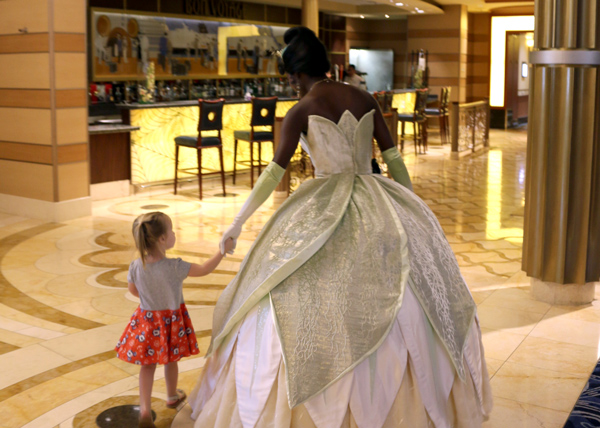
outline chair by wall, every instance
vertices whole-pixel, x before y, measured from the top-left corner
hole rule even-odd
[[[218,170],[211,170],[207,173],[202,173],[202,151],[205,149],[218,149],[220,162],[220,172],[223,191],[223,195],[226,195],[225,179],[223,161],[223,155],[221,133],[223,126],[223,107],[226,100],[222,99],[211,101],[199,99],[199,110],[198,136],[179,136],[175,138],[176,149],[175,152],[175,171],[174,194],[177,194],[178,178],[178,172],[190,173],[197,168],[178,169],[180,147],[184,147],[196,149],[198,162],[197,172],[199,185],[199,199],[202,199],[202,179],[203,175],[219,172]],[[217,131],[217,136],[203,136],[203,132],[209,131]]]
[[[235,184],[238,163],[250,166],[251,180],[251,188],[253,188],[254,182],[254,168],[258,166],[258,175],[260,175],[262,166],[266,166],[268,162],[263,162],[261,156],[261,148],[263,143],[270,142],[274,146],[274,138],[273,134],[277,97],[258,98],[253,97],[251,101],[252,105],[251,121],[249,130],[238,130],[234,131],[234,152],[233,183]],[[238,141],[247,141],[250,145],[250,161],[237,161]],[[258,162],[254,161],[254,144],[258,144]],[[254,127],[266,127],[271,127],[271,131],[256,131]]]

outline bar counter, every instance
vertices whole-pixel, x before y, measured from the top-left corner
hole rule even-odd
[[[172,182],[174,178],[174,167],[175,137],[183,135],[197,135],[199,110],[197,101],[185,101],[163,102],[151,104],[120,104],[124,124],[140,128],[131,132],[131,185],[141,185],[151,183]],[[249,101],[236,99],[227,101],[224,107],[222,136],[224,157],[224,166],[226,173],[233,172],[233,153],[234,143],[233,132],[250,128],[251,105]],[[400,112],[412,111],[415,96],[413,90],[395,90],[392,106]],[[197,155],[193,149],[181,149],[180,154],[180,169],[197,167]],[[205,150],[203,154],[203,170],[219,170],[218,150]],[[280,98],[277,104],[276,117],[283,117],[298,100],[293,98]],[[249,144],[241,141],[238,145],[238,160],[249,160]],[[265,143],[262,148],[262,159],[269,162],[273,156],[271,144]]]
[[[185,135],[197,136],[199,112],[198,101],[176,101],[151,104],[122,104],[118,106],[122,111],[123,123],[141,128],[131,133],[131,184],[136,185],[174,181],[174,169],[175,137]],[[223,114],[223,129],[221,133],[223,143],[224,165],[226,173],[233,171],[233,152],[234,144],[233,131],[250,129],[251,105],[249,101],[237,99],[226,101]],[[183,148],[180,152],[179,169],[197,167],[197,155],[195,150]],[[203,170],[219,170],[218,150],[205,150],[203,154]],[[298,100],[290,98],[280,98],[277,104],[276,116],[284,116]],[[238,145],[238,160],[249,160],[249,144],[241,141]],[[264,143],[261,157],[268,162],[273,158],[272,144]]]

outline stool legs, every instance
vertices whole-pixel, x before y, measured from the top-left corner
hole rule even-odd
[[[175,172],[174,177],[175,175],[174,186],[174,192],[175,196],[177,194],[178,176],[178,165],[179,149],[179,145],[176,144],[175,157]]]
[[[202,200],[202,170],[201,172],[202,166],[202,150],[198,148],[197,152],[198,166],[198,172],[199,192],[199,199]]]
[[[425,118],[422,124],[423,130],[422,137],[423,135],[423,141],[422,139],[423,145],[423,154],[427,154],[428,142],[428,120],[429,119]]]
[[[253,189],[254,183],[254,172],[253,174],[254,169],[254,165],[253,146],[253,141],[249,142],[250,148],[250,163],[251,169],[250,167],[251,177],[251,189]]]
[[[236,175],[237,155],[238,141],[236,138],[234,141],[234,152],[233,171],[233,183],[235,186],[236,180]]]
[[[223,196],[226,196],[225,179],[224,168],[223,157],[223,153],[222,146],[219,146],[219,155],[221,171],[221,177],[223,192]]]
[[[261,174],[262,160],[261,149],[262,145],[259,141],[258,146],[258,178]]]

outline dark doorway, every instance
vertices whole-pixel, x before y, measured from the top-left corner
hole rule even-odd
[[[533,38],[533,33],[529,32],[506,32],[506,57],[505,92],[506,127],[515,127],[527,122],[528,115],[529,87],[529,59],[530,45]]]

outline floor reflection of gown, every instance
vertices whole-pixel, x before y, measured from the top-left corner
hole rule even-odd
[[[359,120],[346,110],[337,124],[320,116],[310,116],[305,147],[315,165],[317,178],[304,183],[280,208],[262,230],[236,276],[222,294],[215,310],[210,355],[200,380],[190,398],[197,427],[271,427],[366,428],[397,427],[479,427],[491,410],[491,394],[474,302],[464,282],[452,252],[434,215],[418,197],[397,183],[370,172],[373,111]]]

